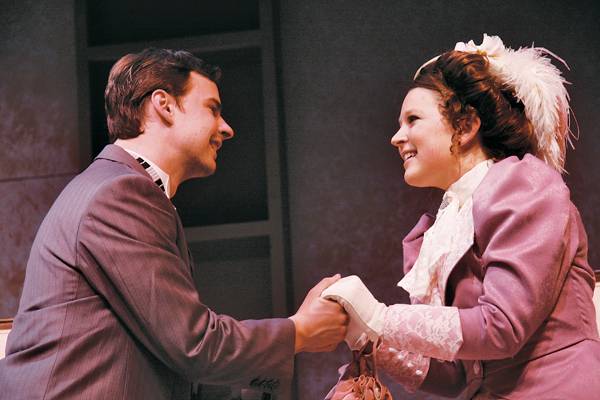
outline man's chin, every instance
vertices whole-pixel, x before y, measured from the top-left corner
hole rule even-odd
[[[193,179],[202,178],[208,177],[212,175],[216,172],[216,163],[211,166],[204,164],[200,166],[196,166],[193,171],[189,171],[185,180]]]
[[[195,177],[199,178],[206,177],[213,175],[216,171],[217,167],[216,162],[213,163],[208,165],[207,164],[203,164],[199,170]]]

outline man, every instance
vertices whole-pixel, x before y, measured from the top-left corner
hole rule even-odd
[[[30,254],[20,306],[8,341],[7,356],[0,363],[0,399],[187,399],[191,397],[192,382],[223,385],[243,385],[273,390],[285,388],[291,381],[294,354],[301,351],[330,351],[344,338],[347,317],[337,304],[319,298],[320,292],[340,277],[326,278],[310,291],[297,313],[288,319],[271,319],[239,322],[227,316],[215,314],[201,302],[193,282],[191,264],[181,222],[170,200],[181,182],[191,178],[208,176],[215,171],[218,149],[235,134],[221,115],[221,103],[216,82],[220,72],[187,52],[148,48],[138,54],[125,55],[112,67],[105,93],[108,127],[113,144],[106,147],[88,168],[67,185],[50,210],[39,229]]]

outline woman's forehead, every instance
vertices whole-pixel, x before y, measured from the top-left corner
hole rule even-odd
[[[423,111],[431,108],[438,109],[440,98],[439,94],[435,91],[429,89],[417,87],[410,90],[405,97],[402,106],[401,114],[405,114],[416,111]]]

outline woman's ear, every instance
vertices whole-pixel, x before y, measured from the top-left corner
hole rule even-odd
[[[481,121],[478,115],[474,111],[466,118],[461,121],[460,125],[459,142],[459,146],[463,148],[470,148],[473,144],[478,143],[478,133],[481,126]]]
[[[150,96],[150,102],[152,108],[161,119],[164,123],[170,126],[174,123],[174,109],[176,105],[174,98],[163,89],[155,89]]]

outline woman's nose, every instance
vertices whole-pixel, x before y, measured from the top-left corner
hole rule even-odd
[[[396,147],[398,147],[403,143],[407,142],[407,137],[405,131],[401,128],[392,136],[391,140],[391,144]]]

